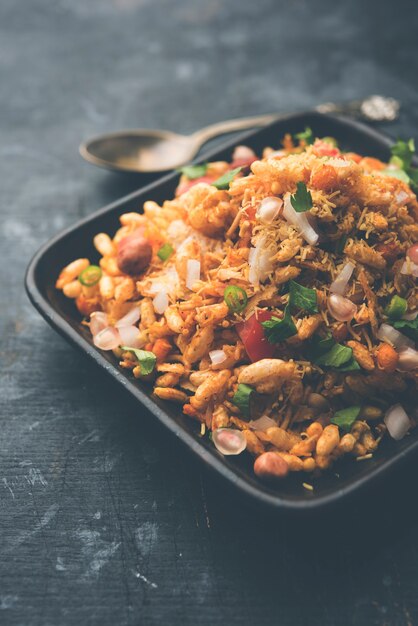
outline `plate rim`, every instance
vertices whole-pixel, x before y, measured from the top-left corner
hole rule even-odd
[[[52,306],[43,295],[37,283],[37,268],[46,252],[75,231],[102,216],[176,178],[179,174],[175,171],[160,177],[148,184],[100,208],[57,233],[43,244],[35,253],[29,263],[25,274],[24,285],[30,301],[35,308],[54,330],[72,345],[92,359],[103,370],[126,389],[173,435],[212,471],[226,480],[228,484],[243,496],[248,496],[253,503],[261,504],[271,510],[295,512],[300,510],[311,511],[322,509],[346,499],[380,478],[392,467],[399,464],[418,449],[418,438],[406,448],[401,449],[370,470],[370,473],[353,479],[345,487],[339,487],[328,493],[304,499],[292,499],[288,496],[274,495],[257,488],[227,466],[221,458],[212,454],[190,433],[180,427],[147,393],[137,386],[114,364],[107,361],[99,351],[78,332],[60,315],[56,313]],[[224,150],[232,148],[244,140],[277,124],[308,117],[329,120],[340,124],[348,128],[354,128],[366,135],[375,139],[389,148],[396,142],[385,134],[358,121],[314,111],[285,114],[272,123],[258,129],[239,134],[203,153],[191,163],[199,163],[211,158]]]

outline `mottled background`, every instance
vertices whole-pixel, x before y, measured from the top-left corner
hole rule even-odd
[[[48,327],[29,304],[23,289],[24,270],[33,252],[54,233],[104,204],[142,185],[143,178],[106,173],[82,162],[76,151],[81,140],[103,131],[132,127],[164,127],[187,133],[203,125],[235,116],[308,108],[324,100],[346,100],[376,92],[397,97],[404,103],[400,121],[384,128],[393,135],[417,136],[418,73],[417,14],[415,2],[296,0],[284,2],[261,0],[0,0],[0,158],[1,211],[0,230],[1,270],[0,461],[0,623],[8,626],[172,624],[196,625],[235,624],[410,626],[418,620],[417,462],[343,509],[312,518],[269,517],[239,503],[154,425],[143,411]]]

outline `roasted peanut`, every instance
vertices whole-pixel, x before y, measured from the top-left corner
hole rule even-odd
[[[81,283],[77,280],[75,280],[71,282],[64,285],[63,290],[64,295],[69,298],[76,298],[81,294],[82,288]]]
[[[350,433],[346,433],[341,439],[339,444],[338,445],[338,449],[343,453],[347,453],[352,451],[356,441],[355,437]]]
[[[117,264],[120,270],[124,273],[134,276],[139,274],[148,267],[152,257],[152,247],[148,239],[144,237],[142,229],[138,229],[131,234],[119,241],[117,247]]]
[[[322,433],[323,431],[323,427],[321,423],[316,421],[312,423],[307,427],[306,432],[307,433],[309,437],[315,436],[315,435],[319,437]]]
[[[86,258],[81,258],[72,262],[65,267],[61,272],[56,282],[56,289],[63,289],[64,286],[73,281],[80,275],[82,271],[90,265],[90,261]]]
[[[289,473],[289,467],[286,461],[278,454],[274,452],[265,452],[257,458],[254,464],[254,473],[260,478],[266,480],[275,480],[284,478]]]
[[[370,371],[375,369],[375,366],[373,358],[368,349],[359,342],[353,340],[347,342],[347,345],[353,349],[353,355],[355,359],[363,369]]]
[[[293,454],[297,456],[309,456],[315,449],[316,443],[318,439],[318,434],[313,436],[302,440],[293,446],[290,450],[290,454]]]
[[[381,369],[388,372],[392,372],[395,370],[399,360],[399,355],[393,347],[386,343],[382,343],[378,348],[376,354],[378,366]]]
[[[317,455],[322,456],[327,456],[331,454],[331,453],[338,444],[340,439],[338,426],[331,424],[326,426],[323,431],[317,442],[316,447],[316,451]]]
[[[161,399],[183,404],[187,402],[188,398],[187,394],[177,389],[161,387],[155,387],[154,390],[154,394]]]

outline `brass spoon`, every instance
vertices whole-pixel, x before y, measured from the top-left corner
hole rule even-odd
[[[155,129],[141,129],[122,131],[98,136],[80,145],[80,153],[83,158],[96,165],[118,171],[147,173],[165,171],[178,168],[191,161],[205,142],[219,135],[266,125],[281,118],[285,115],[277,113],[225,121],[208,126],[188,136],[177,134],[170,131]],[[314,110],[324,113],[342,114],[371,121],[392,121],[397,118],[400,105],[396,99],[375,95],[365,99],[341,104],[327,103],[317,106]]]

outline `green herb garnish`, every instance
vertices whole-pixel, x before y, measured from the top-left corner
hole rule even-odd
[[[305,143],[309,145],[313,144],[314,140],[314,136],[311,128],[309,127],[305,127],[305,131],[295,134],[295,138],[300,142],[304,141]]]
[[[244,384],[239,384],[235,393],[232,399],[233,404],[238,407],[242,414],[246,417],[250,418],[250,403],[251,397],[254,392],[254,389],[248,385]]]
[[[242,312],[245,308],[247,304],[248,300],[247,293],[241,287],[230,285],[225,288],[224,293],[224,300],[228,307],[231,312],[238,313]]]
[[[352,349],[341,344],[335,343],[329,351],[323,354],[316,359],[316,364],[331,367],[338,368],[348,363],[352,356]]]
[[[353,424],[356,420],[360,412],[361,406],[356,405],[337,411],[331,419],[331,423],[336,425],[342,430],[349,433]]]
[[[407,309],[407,301],[403,298],[395,294],[386,308],[384,312],[390,319],[394,319],[398,320],[406,313]]]
[[[411,138],[407,141],[398,140],[392,147],[391,150],[392,157],[390,162],[395,164],[405,169],[411,166],[412,159],[415,152],[414,140]]]
[[[292,319],[289,308],[288,304],[285,309],[283,318],[279,318],[274,316],[269,320],[260,323],[264,329],[265,336],[269,342],[275,344],[283,341],[288,338],[297,334],[297,329]]]
[[[227,172],[223,175],[213,182],[211,184],[219,190],[228,190],[231,182],[234,178],[242,169],[242,167],[238,167],[234,169]]]
[[[334,147],[338,147],[338,143],[336,139],[334,137],[326,136],[327,137],[323,137],[322,140],[323,142],[331,144]]]
[[[193,180],[204,176],[207,172],[208,164],[204,162],[204,164],[185,166],[179,169],[178,172],[184,174],[189,180]]]
[[[317,300],[317,293],[315,289],[311,289],[303,286],[292,280],[290,282],[290,289],[289,302],[291,307],[294,308],[294,307],[299,308],[307,312],[314,313],[318,313]]]
[[[102,275],[102,271],[100,267],[95,265],[90,265],[85,269],[81,272],[78,278],[79,282],[84,286],[89,287],[96,285],[99,281]]]
[[[174,251],[173,247],[168,243],[164,243],[158,251],[157,256],[164,262],[172,255]]]
[[[342,366],[338,368],[338,371],[343,372],[357,371],[361,370],[359,363],[355,360],[354,356],[352,355],[348,362]]]
[[[308,191],[306,186],[304,182],[297,182],[297,190],[294,195],[293,193],[290,197],[291,204],[297,213],[309,211],[312,208],[313,204],[311,193]]]
[[[146,376],[152,373],[155,367],[156,361],[156,355],[152,352],[125,346],[121,346],[122,351],[123,350],[132,352],[136,357],[140,366],[140,372],[141,376]]]
[[[413,320],[398,320],[393,322],[393,326],[398,330],[411,339],[416,342],[418,342],[418,316]]]
[[[418,169],[412,166],[412,161],[415,151],[414,139],[409,139],[407,142],[399,140],[392,146],[391,151],[392,156],[389,162],[392,166],[385,169],[380,172],[381,174],[394,177],[399,179],[415,188],[418,188]]]

